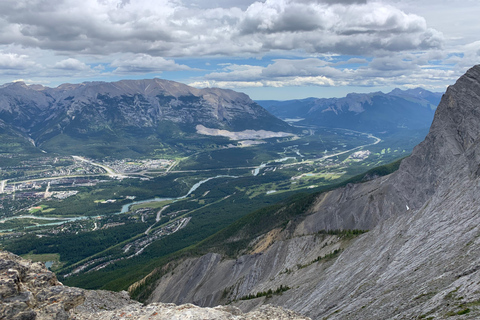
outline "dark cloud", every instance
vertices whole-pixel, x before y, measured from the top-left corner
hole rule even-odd
[[[319,13],[312,10],[306,5],[292,4],[285,8],[277,7],[268,8],[264,5],[258,5],[250,7],[246,12],[244,20],[240,23],[240,33],[244,35],[259,33],[303,32],[322,29],[322,22],[324,19]]]

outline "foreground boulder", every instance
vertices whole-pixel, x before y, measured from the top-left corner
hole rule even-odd
[[[125,291],[119,293],[99,290],[95,292],[72,287],[63,286],[57,279],[54,273],[48,270],[43,263],[38,262],[34,263],[6,251],[0,251],[0,319],[23,320],[35,319],[40,320],[59,320],[74,319],[78,320],[119,319],[162,319],[219,320],[245,320],[249,319],[266,320],[274,319],[283,320],[304,320],[309,319],[291,311],[267,305],[245,314],[236,307],[220,306],[213,308],[202,308],[191,304],[181,305],[157,303],[145,306],[131,299]]]
[[[8,252],[2,251],[0,255],[0,319],[69,319],[69,310],[83,303],[85,299],[84,290],[76,288],[64,287],[57,279],[55,274],[46,269],[43,263],[33,263]]]

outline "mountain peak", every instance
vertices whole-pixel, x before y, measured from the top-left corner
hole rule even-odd
[[[470,69],[461,77],[457,81],[454,85],[448,88],[438,108],[428,136],[429,140],[436,139],[443,139],[443,145],[439,146],[439,156],[445,154],[450,156],[451,165],[455,165],[458,160],[458,156],[462,155],[466,156],[470,172],[480,176],[480,147],[479,143],[480,133],[480,127],[477,122],[480,117],[480,65],[476,65]]]
[[[155,78],[139,80],[123,80],[115,82],[86,82],[78,84],[63,84],[55,88],[28,86],[24,83],[14,83],[0,87],[0,120],[4,120],[15,130],[32,138],[40,145],[59,135],[86,141],[92,136],[101,136],[103,140],[111,134],[120,137],[142,139],[149,137],[164,139],[166,135],[173,134],[172,130],[165,132],[164,126],[170,125],[179,133],[194,134],[197,124],[210,128],[241,131],[246,129],[276,131],[294,131],[288,124],[273,116],[243,93],[215,88],[207,89],[199,89],[177,82]]]
[[[403,90],[399,88],[396,88],[394,89],[390,92],[387,94],[396,95],[409,95],[420,96],[425,94],[426,93],[431,93],[431,92],[427,90],[420,87],[416,87],[418,88],[407,89]]]

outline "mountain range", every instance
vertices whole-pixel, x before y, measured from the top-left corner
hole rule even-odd
[[[410,130],[422,130],[422,137],[432,120],[434,112],[441,95],[421,89],[402,90],[396,89],[389,93],[349,94],[345,98],[323,99],[311,98],[302,100],[280,101],[253,101],[246,94],[216,88],[198,89],[176,82],[158,79],[144,80],[124,80],[116,82],[89,82],[78,84],[65,84],[53,88],[16,82],[0,86],[0,136],[4,142],[0,147],[1,152],[19,153],[52,152],[62,154],[79,154],[93,158],[113,156],[128,157],[151,155],[162,150],[164,154],[192,153],[198,149],[187,150],[192,143],[202,145],[202,141],[216,139],[221,143],[226,143],[226,139],[207,137],[203,134],[209,130],[224,130],[237,132],[249,129],[276,132],[300,133],[301,129],[294,127],[279,119],[296,118],[298,126],[317,126],[342,128],[365,132],[386,134]]]
[[[280,118],[294,120],[297,125],[312,125],[325,127],[342,128],[374,133],[391,133],[405,129],[415,130],[429,127],[432,121],[436,107],[440,101],[442,93],[431,92],[421,88],[404,90],[396,89],[386,94],[379,92],[363,94],[352,93],[343,98],[330,98],[326,99],[312,98],[297,100],[278,101],[272,100],[262,100],[256,101],[274,115]]]
[[[101,82],[92,82],[77,84],[64,84],[54,88],[26,84],[21,82],[6,84],[0,87],[0,134],[16,137],[18,141],[26,141],[48,152],[71,152],[85,149],[86,155],[94,155],[99,150],[101,155],[105,155],[105,149],[111,153],[120,152],[141,154],[170,139],[178,140],[195,135],[197,124],[208,128],[241,131],[247,129],[261,129],[275,131],[290,131],[295,130],[284,122],[273,116],[244,94],[222,89],[198,89],[176,82],[157,79],[150,80],[125,80],[111,83]]]

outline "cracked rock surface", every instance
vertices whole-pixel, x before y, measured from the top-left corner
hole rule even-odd
[[[54,273],[48,270],[43,263],[34,263],[6,251],[0,251],[0,319],[17,320],[65,320],[69,319],[84,320],[134,319],[176,320],[247,320],[251,319],[262,320],[307,320],[308,318],[286,309],[266,305],[248,313],[244,313],[234,306],[220,306],[213,308],[203,308],[190,304],[181,305],[156,303],[145,306],[138,302],[130,299],[127,292],[113,292],[100,290],[90,291],[72,287],[63,286],[57,279]]]
[[[43,263],[33,263],[8,252],[0,251],[0,319],[24,320],[31,319],[68,319],[70,310],[84,301],[83,289],[64,287],[57,279],[55,274],[46,269]]]
[[[261,320],[304,320],[311,319],[300,315],[292,311],[268,305],[263,306],[254,311],[245,314],[239,309],[235,307],[225,306],[219,306],[212,308],[203,308],[190,304],[179,305],[159,303],[153,303],[146,306],[136,305],[131,305],[115,310],[75,314],[73,319],[84,320],[109,319],[132,319],[145,320],[149,319],[162,320],[243,320],[248,320],[252,319]]]

